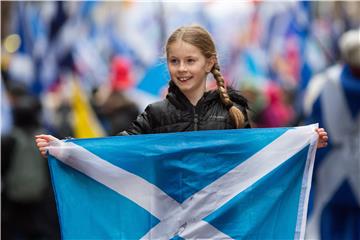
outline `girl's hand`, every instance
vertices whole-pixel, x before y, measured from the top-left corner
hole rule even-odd
[[[46,135],[42,134],[40,135],[36,135],[35,137],[35,141],[38,148],[41,154],[45,159],[46,157],[46,153],[47,149],[45,148],[49,147],[49,143],[52,141],[54,141],[58,140],[58,139],[51,135]]]
[[[317,148],[322,148],[327,146],[328,144],[328,139],[327,132],[323,129],[325,128],[317,128],[316,131],[317,132],[319,136],[319,140],[317,146]]]

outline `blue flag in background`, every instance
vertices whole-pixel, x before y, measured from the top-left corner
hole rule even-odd
[[[304,238],[304,233],[307,207],[317,135],[315,130],[316,124],[303,127],[292,128],[221,130],[125,136],[90,139],[77,139],[53,142],[49,150],[49,161],[57,203],[63,239],[87,238],[102,239],[171,239],[175,237],[203,239],[215,238],[240,239],[244,238],[271,239]]]
[[[137,88],[151,94],[155,96],[159,96],[161,95],[161,91],[163,88],[167,86],[170,79],[169,73],[166,62],[159,60],[152,66],[147,70],[143,78],[138,85]]]

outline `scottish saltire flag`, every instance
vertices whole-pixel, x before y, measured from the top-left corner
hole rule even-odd
[[[54,142],[49,149],[49,162],[56,196],[62,235],[63,239],[241,239],[284,239],[303,238],[314,156],[316,149],[317,134],[314,129],[317,125],[293,128],[218,130],[113,137],[88,139],[76,139]]]

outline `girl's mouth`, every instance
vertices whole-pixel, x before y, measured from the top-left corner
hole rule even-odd
[[[191,79],[193,77],[178,77],[177,79],[181,82],[185,82]]]

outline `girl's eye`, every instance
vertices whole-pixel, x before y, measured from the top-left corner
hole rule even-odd
[[[176,59],[170,59],[170,63],[173,64],[177,64],[178,62],[178,60]]]
[[[193,59],[189,59],[186,61],[190,64],[192,64],[196,61]]]

